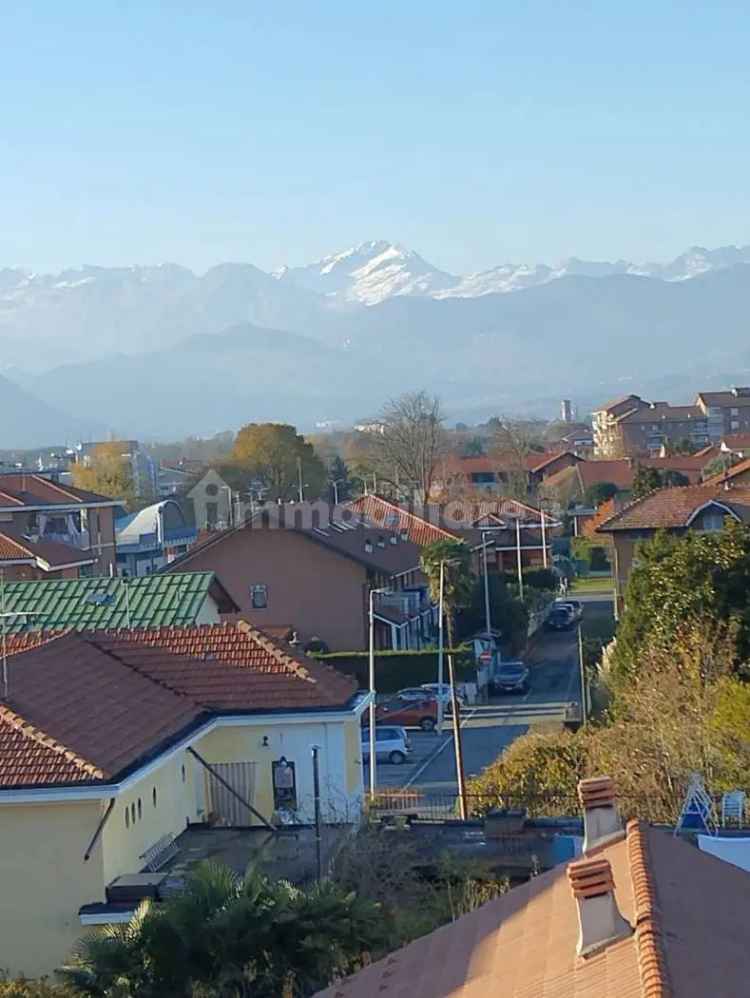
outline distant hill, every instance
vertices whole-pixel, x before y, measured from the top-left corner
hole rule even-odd
[[[68,440],[72,442],[84,432],[84,423],[80,422],[25,390],[5,377],[0,376],[0,449],[31,448]],[[102,424],[96,420],[87,423],[92,430],[100,428]]]

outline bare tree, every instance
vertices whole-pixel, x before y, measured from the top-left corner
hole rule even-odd
[[[422,391],[403,395],[385,405],[379,417],[380,427],[378,432],[372,434],[373,455],[377,466],[379,479],[390,483],[399,491],[405,488],[413,489],[418,500],[424,502],[429,498],[438,461],[446,451],[446,440],[443,425],[444,420],[439,399]]]
[[[506,476],[507,484],[504,490],[511,497],[523,500],[529,497],[529,473],[527,463],[528,456],[539,448],[541,438],[538,426],[532,422],[511,419],[507,417],[499,417],[494,420],[494,433],[492,449],[492,457],[497,463],[499,472]]]

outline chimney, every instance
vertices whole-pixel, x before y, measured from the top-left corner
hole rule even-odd
[[[613,780],[608,775],[581,780],[578,789],[579,797],[584,813],[584,834],[583,853],[588,853],[591,849],[611,842],[623,837],[625,833],[615,805],[615,793]]]
[[[568,878],[577,905],[579,926],[577,952],[579,956],[587,958],[602,950],[609,944],[632,934],[632,927],[623,917],[618,909],[614,891],[614,882],[609,861],[603,858],[581,860],[568,865]]]

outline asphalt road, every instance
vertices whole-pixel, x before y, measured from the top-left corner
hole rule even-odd
[[[462,715],[462,739],[466,777],[477,775],[532,724],[563,719],[566,706],[581,699],[577,633],[576,629],[562,632],[538,632],[532,641],[525,659],[531,670],[531,688],[528,694],[493,698],[490,703],[467,709]],[[407,764],[399,766],[379,764],[377,774],[378,787],[384,788],[416,788],[433,793],[454,792],[456,784],[456,770],[452,728],[449,720],[442,738],[435,733],[411,731],[412,756]],[[611,600],[590,598],[585,601],[585,616],[612,616]],[[365,780],[370,778],[365,766]]]

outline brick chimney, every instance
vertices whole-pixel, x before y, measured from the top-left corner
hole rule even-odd
[[[604,858],[578,860],[568,866],[568,878],[577,906],[579,925],[579,934],[577,948],[578,955],[585,958],[594,955],[611,943],[631,935],[633,931],[632,927],[623,917],[618,909],[614,891],[614,882],[609,861]]]
[[[591,849],[624,837],[625,833],[621,820],[616,809],[614,783],[610,777],[603,776],[581,780],[578,787],[579,797],[584,813],[584,835],[583,852],[588,853]]]

